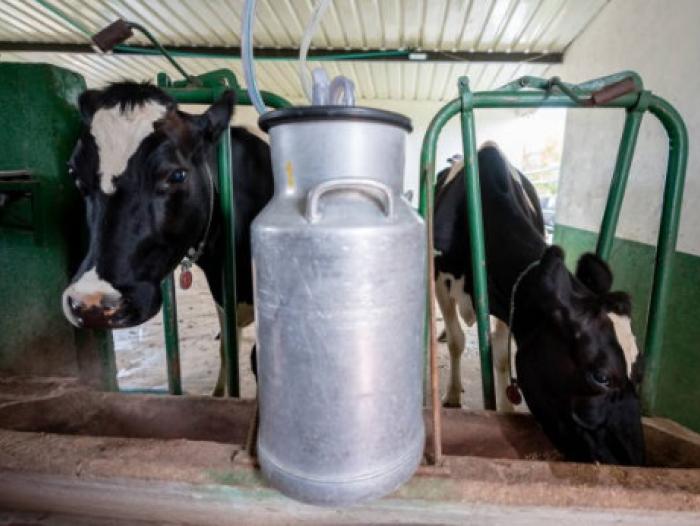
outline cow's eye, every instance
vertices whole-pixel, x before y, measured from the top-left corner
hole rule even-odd
[[[605,387],[609,386],[610,382],[610,378],[602,371],[593,371],[591,375],[594,381],[598,384]]]
[[[167,179],[168,183],[173,183],[175,184],[184,182],[186,179],[188,174],[186,170],[182,169],[177,169],[170,173]]]

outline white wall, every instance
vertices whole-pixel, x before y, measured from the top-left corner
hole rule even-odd
[[[671,102],[684,117],[690,137],[690,153],[678,249],[700,256],[700,155],[700,105],[697,98],[700,93],[700,0],[613,0],[567,51],[564,64],[552,72],[567,81],[578,82],[626,69],[636,70],[642,77],[647,88]],[[574,227],[598,231],[624,119],[623,112],[610,110],[575,110],[569,112],[567,119],[559,198],[557,204],[557,222]],[[618,237],[653,244],[656,240],[667,155],[666,134],[654,116],[646,114],[642,126],[618,229]]]
[[[537,112],[519,113],[513,110],[478,110],[476,116],[477,146],[487,140],[496,141],[513,163],[519,167],[526,150],[535,150],[552,140],[561,141],[564,133],[565,112],[561,110],[542,110]],[[417,206],[419,177],[419,163],[423,137],[431,120],[444,103],[427,101],[377,100],[359,100],[358,104],[401,113],[411,118],[415,130],[408,136],[406,158],[405,189],[413,191],[415,205]],[[463,151],[459,118],[455,117],[446,126],[441,134],[436,155],[436,167],[438,171],[447,165],[446,158]],[[238,107],[233,123],[253,125],[257,122],[257,115],[252,107]]]

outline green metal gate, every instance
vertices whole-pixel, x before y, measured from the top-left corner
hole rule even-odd
[[[666,131],[669,139],[669,152],[648,317],[645,354],[645,375],[642,387],[642,400],[645,413],[653,413],[656,403],[656,390],[658,382],[662,341],[661,326],[668,305],[666,299],[670,285],[671,263],[677,239],[688,153],[688,137],[686,127],[679,113],[665,100],[644,89],[642,81],[635,72],[626,71],[575,85],[562,82],[559,78],[546,79],[534,77],[523,77],[494,91],[471,92],[466,76],[458,79],[459,97],[446,104],[434,117],[425,135],[421,155],[420,182],[420,211],[426,221],[427,228],[432,231],[435,172],[435,157],[438,137],[443,127],[454,116],[460,113],[464,152],[466,193],[474,282],[474,302],[477,321],[484,407],[495,410],[494,378],[489,335],[489,316],[487,282],[474,118],[474,109],[499,108],[614,108],[626,110],[626,117],[596,249],[598,256],[607,260],[610,254],[642,117],[647,111],[658,119]],[[434,306],[431,295],[428,300],[429,334],[428,348],[433,349]],[[432,253],[429,253],[430,266],[432,270]],[[433,275],[428,278],[433,284]],[[434,399],[437,392],[434,384]]]

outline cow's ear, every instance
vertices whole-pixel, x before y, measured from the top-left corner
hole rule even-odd
[[[91,124],[92,118],[100,105],[101,91],[95,90],[86,90],[78,97],[78,106],[83,122],[87,125]]]
[[[613,276],[609,267],[604,261],[594,254],[590,253],[586,253],[581,256],[577,264],[576,273],[576,277],[588,288],[596,295],[603,295],[609,292],[612,286]]]
[[[197,122],[197,128],[203,140],[208,143],[212,144],[217,141],[224,130],[228,130],[236,101],[235,91],[227,90],[221,96],[218,100],[209,107],[205,113],[198,117]]]
[[[565,322],[571,320],[573,308],[572,301],[573,292],[570,274],[566,268],[564,261],[564,251],[559,247],[554,245],[547,248],[540,261],[538,272],[538,295],[540,299],[539,303],[542,309],[556,321]]]

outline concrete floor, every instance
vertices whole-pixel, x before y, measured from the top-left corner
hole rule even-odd
[[[203,273],[196,266],[193,270],[193,285],[188,291],[177,289],[177,297],[183,389],[190,394],[210,394],[216,382],[219,364],[219,342],[216,338],[219,332],[219,325],[213,302]],[[114,331],[114,338],[120,388],[167,388],[167,383],[162,316],[159,314],[145,324],[134,328]],[[476,332],[475,328],[466,328],[467,343],[462,362],[462,374],[464,390],[463,406],[468,409],[482,409],[482,400]],[[240,345],[239,365],[241,373],[241,397],[250,398],[255,397],[255,383],[250,367],[250,350],[254,342],[254,325],[243,329]],[[449,355],[446,344],[440,344],[439,364],[441,392],[444,397],[449,371]],[[438,334],[444,328],[439,317]]]

